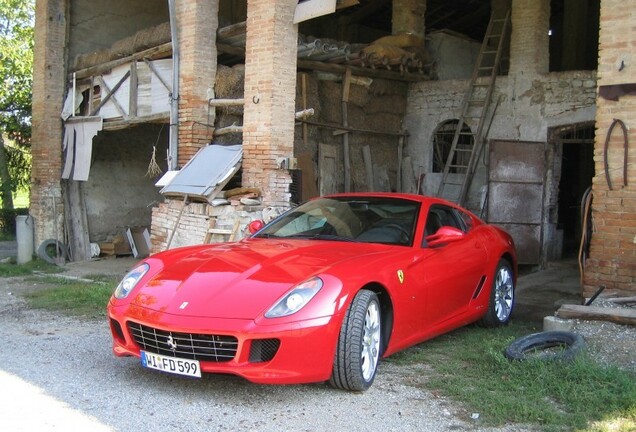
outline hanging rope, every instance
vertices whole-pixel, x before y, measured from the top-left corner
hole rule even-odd
[[[146,175],[148,177],[155,177],[159,176],[163,172],[158,164],[156,160],[156,150],[160,137],[164,127],[164,125],[162,125],[152,150],[151,160],[150,160]]]

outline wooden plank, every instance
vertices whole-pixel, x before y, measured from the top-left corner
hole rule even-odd
[[[404,140],[404,136],[400,136],[398,139],[398,149],[397,156],[398,160],[397,169],[396,188],[397,192],[403,192],[402,177],[402,169]]]
[[[303,110],[307,109],[307,73],[301,73],[301,93]],[[308,145],[309,138],[308,131],[308,126],[306,123],[302,123],[302,130],[303,144]]]
[[[588,320],[598,320],[611,322],[619,324],[632,325],[636,325],[636,310],[625,309],[621,308],[607,308],[590,306],[576,305],[562,305],[557,311],[557,316],[561,318],[568,318]]]
[[[102,77],[98,78],[101,87],[105,89],[107,94],[100,102],[98,106],[93,110],[90,115],[93,116],[112,98],[116,108],[122,115],[125,119],[127,117],[123,109],[113,96],[121,86],[130,76],[130,71],[128,71],[117,83],[111,90],[105,82]]]
[[[307,152],[297,155],[297,161],[298,167],[302,172],[302,198],[305,200],[319,196],[315,167],[313,160],[312,153]]]
[[[147,116],[131,118],[127,120],[112,120],[104,121],[103,126],[103,130],[110,130],[108,131],[116,130],[127,129],[126,128],[135,126],[142,123],[169,123],[169,113],[165,112]]]
[[[303,60],[299,59],[297,62],[298,69],[306,69],[341,74],[345,73],[346,68],[350,68],[352,73],[357,76],[364,76],[374,78],[378,78],[398,81],[411,82],[427,81],[431,79],[428,75],[420,74],[395,72],[382,69],[373,69],[361,67],[338,65],[340,64],[324,63],[319,61]]]
[[[339,175],[338,164],[338,151],[335,145],[320,143],[319,146],[319,166],[318,170],[319,176],[318,180],[320,195],[324,195],[339,192],[337,183],[337,179]]]
[[[132,62],[130,70],[129,99],[129,109],[131,117],[137,117],[138,109],[138,81],[137,66],[137,62]]]
[[[627,304],[636,303],[636,296],[632,296],[630,297],[624,297],[607,299],[610,301],[617,304]]]
[[[362,149],[364,163],[365,167],[367,183],[367,191],[375,191],[374,180],[374,172],[370,147],[369,145],[365,145]]]
[[[354,132],[372,134],[394,136],[405,136],[405,132],[399,132],[383,131],[364,129],[352,127],[348,127],[330,124],[312,121],[306,120],[301,118],[296,120],[311,125],[335,130],[334,135],[339,135],[343,133],[350,132]]]
[[[349,138],[349,134],[343,134],[342,136],[344,159],[344,192],[351,192],[351,168],[350,159]],[[351,72],[351,68],[346,68],[343,80],[343,89],[341,105],[342,105],[342,123],[343,127],[348,127],[348,103],[350,90]]]
[[[72,181],[66,182],[65,206],[66,227],[68,233],[68,246],[70,250],[70,257],[72,261],[85,261],[90,260],[91,256],[88,225],[82,182]]]

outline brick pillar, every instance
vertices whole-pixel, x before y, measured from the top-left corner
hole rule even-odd
[[[595,175],[592,186],[593,201],[592,206],[594,229],[591,240],[590,255],[585,264],[583,297],[591,297],[602,284],[607,287],[604,293],[632,296],[636,295],[636,168],[636,153],[633,145],[636,141],[636,94],[623,94],[615,100],[609,100],[603,97],[596,97]],[[634,20],[632,13],[620,13],[626,9],[622,0],[602,0],[601,5],[599,42],[598,87],[615,86],[613,90],[620,90],[622,84],[636,82],[636,65],[632,48],[636,45],[636,34],[633,30]],[[627,178],[624,178],[623,165],[625,160],[623,132],[619,126],[615,126],[610,138],[607,152],[608,172],[612,187],[611,191],[606,179],[604,151],[606,137],[614,119],[621,119],[627,127],[629,144]]]
[[[60,182],[62,161],[61,148],[63,128],[61,114],[66,85],[65,49],[67,27],[66,0],[37,0],[35,11],[35,35],[32,116],[32,179],[30,201],[30,213],[35,219],[34,243],[36,248],[43,240],[56,237],[56,225],[53,215],[57,215],[57,232],[61,240],[63,213]]]
[[[547,73],[549,69],[549,42],[550,0],[512,0],[512,27],[510,52],[511,57],[509,74],[525,73],[531,75]]]
[[[178,164],[181,168],[202,147],[210,142],[213,134],[214,110],[209,107],[208,100],[214,97],[214,88],[217,66],[216,34],[218,27],[218,16],[219,0],[176,0],[176,13],[180,54],[179,121],[179,135]]]
[[[285,159],[293,156],[296,71],[297,57],[297,26],[292,23],[297,0],[248,0],[245,78],[245,99],[243,141],[243,186],[260,188],[263,195],[263,202],[268,205],[279,206],[288,206],[290,197],[289,186],[291,179],[287,170],[281,168],[281,164]]]

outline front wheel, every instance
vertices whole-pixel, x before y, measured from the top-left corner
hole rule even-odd
[[[510,264],[506,259],[501,259],[495,271],[489,301],[488,311],[485,316],[481,319],[480,324],[486,327],[494,327],[507,324],[513,311],[515,297],[514,274]]]
[[[374,381],[380,356],[381,338],[381,316],[379,300],[374,292],[367,290],[362,290],[357,293],[347,311],[340,331],[330,384],[339,389],[354,391],[366,391]]]

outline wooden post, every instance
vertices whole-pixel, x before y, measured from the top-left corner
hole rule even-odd
[[[374,182],[374,175],[370,145],[365,145],[362,150],[363,152],[363,159],[365,165],[368,191],[375,191]]]
[[[351,76],[351,69],[346,67],[343,82],[342,111],[342,121],[344,128],[348,127],[348,105]],[[344,188],[345,192],[350,192],[351,190],[350,156],[349,147],[349,134],[344,132],[343,137],[344,169]]]

